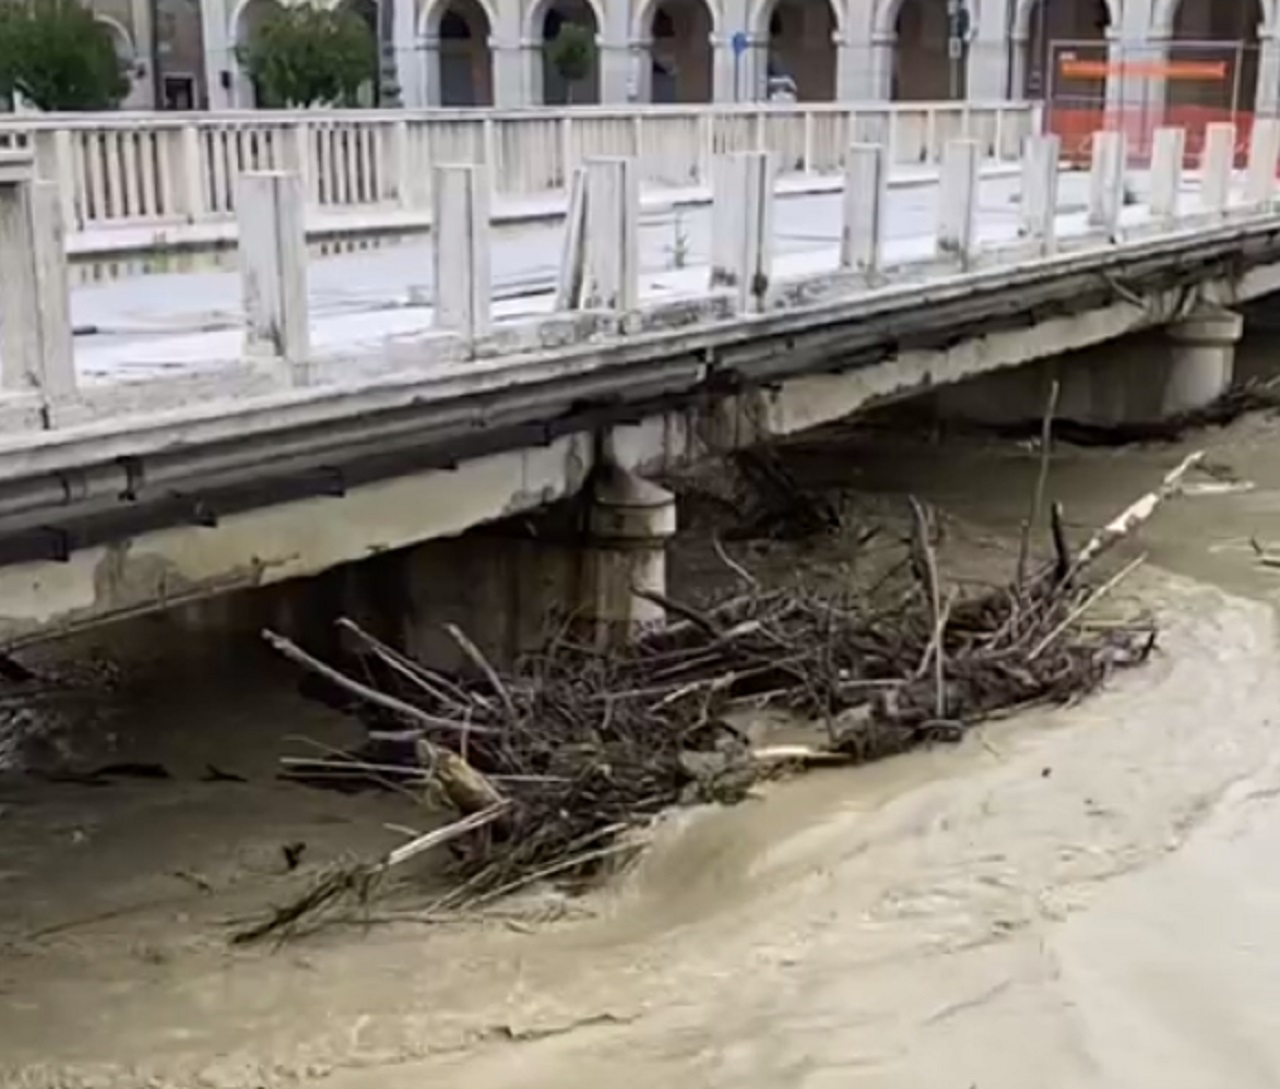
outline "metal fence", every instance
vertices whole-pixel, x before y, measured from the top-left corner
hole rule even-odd
[[[1130,163],[1140,165],[1149,161],[1155,130],[1165,126],[1185,129],[1188,160],[1198,161],[1208,125],[1226,121],[1236,125],[1241,163],[1247,149],[1255,113],[1259,65],[1259,48],[1243,42],[1173,41],[1152,45],[1123,47],[1099,41],[1056,41],[1051,44],[1045,77],[1045,122],[1048,129],[1061,137],[1064,157],[1073,162],[1086,162],[1090,156],[1093,133],[1104,130],[1125,132]]]

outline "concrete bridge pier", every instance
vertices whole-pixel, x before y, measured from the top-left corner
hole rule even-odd
[[[1043,412],[1048,381],[1056,377],[1060,384],[1057,417],[1102,428],[1153,422],[1205,407],[1228,390],[1233,378],[1236,348],[1243,334],[1244,319],[1235,312],[1205,303],[1170,325],[1098,347],[999,372],[939,391],[934,404],[939,414],[989,424],[1028,423],[1039,419]]]
[[[609,462],[593,470],[579,495],[534,514],[505,519],[451,538],[433,540],[351,565],[334,573],[341,583],[336,590],[326,575],[298,586],[301,593],[318,595],[333,616],[340,612],[420,660],[445,670],[465,670],[466,660],[445,625],[456,625],[495,663],[508,665],[521,655],[538,649],[552,632],[569,631],[577,641],[599,646],[615,645],[665,618],[660,605],[636,591],[666,592],[666,545],[676,529],[675,496],[661,487]]]
[[[1242,316],[1230,310],[1205,307],[1167,328],[1165,332],[1170,346],[1170,356],[1165,376],[1161,415],[1172,415],[1205,407],[1225,392],[1232,383],[1236,348],[1243,335],[1244,321]]]
[[[666,593],[666,542],[676,533],[676,505],[673,493],[613,464],[605,464],[590,485],[582,585],[578,610],[592,629],[596,645],[616,645],[627,641],[646,627],[660,624],[666,615],[661,605],[636,591]]]

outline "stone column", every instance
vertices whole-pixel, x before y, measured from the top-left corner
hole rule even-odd
[[[597,643],[608,645],[625,642],[643,629],[664,621],[663,607],[636,593],[637,589],[666,594],[666,543],[676,532],[676,507],[674,494],[619,467],[607,463],[598,469],[589,491],[588,532],[580,607],[582,617],[592,626]]]
[[[966,55],[967,99],[975,101],[1000,101],[1005,99],[1010,83],[1010,68],[1015,61],[1011,49],[1011,30],[1016,24],[1015,11],[1018,0],[984,0],[980,3],[971,2],[967,5],[972,13],[973,31]],[[1020,98],[1020,87],[1013,92],[1012,98]],[[1041,0],[1042,10],[1053,5]]]
[[[1221,396],[1230,385],[1233,377],[1235,350],[1243,334],[1243,317],[1231,311],[1206,306],[1167,328],[1166,333],[1172,349],[1162,395],[1162,413],[1167,416],[1202,408]]]
[[[869,100],[882,100],[887,101],[891,98],[896,44],[896,34],[877,34],[870,41],[870,89]]]
[[[653,99],[652,74],[652,40],[648,38],[633,38],[629,43],[627,60],[628,70],[626,93],[626,101],[633,103],[651,103]]]
[[[489,42],[491,58],[494,105],[499,108],[508,109],[534,104],[526,73],[525,49],[519,41],[512,41],[491,36]]]
[[[1009,66],[1008,85],[1010,92],[1010,97],[1016,100],[1020,100],[1024,97],[1027,75],[1027,67],[1029,44],[1029,39],[1023,35],[1012,38],[1009,44]]]
[[[522,38],[514,49],[518,50],[520,78],[520,93],[519,106],[534,106],[543,104],[543,42],[538,39]]]
[[[746,60],[745,56],[737,61],[737,73],[740,84],[735,86],[735,61],[731,41],[728,37],[713,35],[711,38],[713,71],[712,76],[713,101],[718,104],[736,102],[741,95],[744,100],[748,97],[741,75]]]
[[[429,107],[439,107],[442,103],[440,51],[440,39],[436,33],[427,33],[420,40],[421,54],[418,75],[420,82],[419,96],[421,100],[413,104]],[[406,92],[406,106],[410,103]]]
[[[1277,117],[1280,113],[1280,27],[1264,27],[1259,32],[1259,54],[1255,114],[1261,117]]]
[[[416,21],[416,3],[412,0],[395,0],[393,15],[392,40],[393,66],[389,72],[384,74],[387,79],[394,80],[399,92],[399,104],[407,108],[419,108],[427,105],[425,67],[426,53],[418,39]]]
[[[230,13],[225,0],[202,0],[199,6],[201,22],[206,85],[209,109],[215,111],[228,110],[232,105],[232,87],[238,75],[238,68],[233,58],[231,37],[234,33],[234,28],[229,26]],[[224,71],[227,75],[224,87]]]
[[[613,41],[600,34],[597,38],[597,54],[599,69],[599,100],[601,104],[612,104],[623,103],[629,100],[628,90],[632,83],[631,50],[630,43],[626,41]]]

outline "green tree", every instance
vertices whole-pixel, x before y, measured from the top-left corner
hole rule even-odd
[[[9,0],[0,3],[0,92],[11,99],[16,92],[43,111],[93,111],[117,108],[129,90],[129,81],[109,28],[98,20],[80,0]]]
[[[265,105],[278,107],[357,106],[360,88],[377,77],[377,41],[372,31],[360,16],[346,9],[326,10],[309,2],[274,9],[237,51],[238,58],[257,87]]]
[[[589,28],[578,23],[566,22],[561,25],[557,34],[547,45],[550,60],[554,69],[567,84],[569,103],[573,102],[575,85],[589,77],[594,67],[596,47],[595,36]]]

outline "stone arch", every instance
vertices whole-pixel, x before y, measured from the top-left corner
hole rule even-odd
[[[638,92],[642,98],[659,103],[705,103],[713,100],[715,58],[712,40],[718,29],[719,14],[715,0],[646,0],[636,5],[631,40],[645,68],[639,75]]]
[[[94,17],[95,21],[105,27],[110,34],[118,58],[124,63],[133,63],[137,57],[137,50],[132,36],[119,21],[107,14],[95,12]]]
[[[600,57],[598,48],[592,70],[586,78],[572,85],[568,84],[555,68],[547,45],[555,39],[562,25],[569,23],[585,26],[599,45],[605,24],[600,0],[542,0],[531,7],[527,25],[530,31],[528,39],[537,51],[534,66],[534,102],[544,105],[573,105],[596,104],[600,102]]]
[[[239,61],[235,51],[237,47],[245,43],[257,24],[272,10],[278,10],[283,6],[276,0],[239,0],[230,13],[228,40],[230,44],[232,62],[235,67],[234,95],[233,104],[238,107],[253,107],[258,105],[258,90]]]
[[[659,10],[665,5],[665,0],[643,0],[635,5],[631,26],[631,35],[633,40],[644,40],[651,31],[653,21]],[[704,8],[708,15],[713,34],[719,33],[722,16],[718,0],[697,0]]]
[[[524,28],[526,41],[541,41],[546,18],[552,10],[562,5],[561,0],[538,0],[529,7]],[[603,33],[603,29],[606,25],[604,10],[600,0],[582,0],[593,16],[595,28],[598,35]],[[491,20],[491,25],[495,25]]]
[[[423,12],[419,30],[434,53],[427,77],[436,82],[428,101],[447,107],[467,107],[490,106],[493,101],[493,63],[491,41],[497,16],[489,0],[437,0]]]
[[[751,24],[755,40],[764,46],[765,58],[762,89],[767,95],[770,79],[788,77],[794,82],[797,99],[804,101],[834,101],[836,97],[838,61],[837,39],[843,32],[843,10],[839,0],[760,0],[755,9]]]
[[[456,0],[433,0],[424,7],[419,20],[418,33],[430,35],[438,33],[440,22],[451,7],[456,6]],[[498,13],[491,0],[472,0],[485,19],[490,35],[494,34],[494,29],[498,24]]]
[[[893,43],[893,54],[890,96],[894,100],[917,101],[937,101],[966,98],[967,81],[967,50],[958,58],[952,58],[949,51],[950,25],[947,0],[887,0],[882,11],[892,14],[893,20],[883,39]]]
[[[1015,42],[1026,42],[1030,36],[1033,18],[1038,10],[1043,10],[1055,0],[1018,0],[1014,18],[1013,37]],[[1120,0],[1100,0],[1105,6],[1109,19],[1109,25],[1113,28],[1119,28],[1121,16]]]
[[[1219,0],[1162,0],[1155,13],[1157,36],[1166,42],[1169,62],[1226,61],[1228,74],[1218,81],[1169,80],[1163,91],[1169,123],[1184,125],[1193,132],[1213,120],[1241,120],[1236,114],[1251,115],[1255,107],[1259,78],[1259,30],[1268,13],[1264,0],[1241,0],[1239,4],[1222,5]]]
[[[872,38],[876,40],[892,39],[896,34],[896,26],[900,12],[905,0],[878,0],[873,20]]]
[[[1101,107],[1105,98],[1107,80],[1075,78],[1063,84],[1054,75],[1055,43],[1078,43],[1088,60],[1105,61],[1108,54],[1108,35],[1117,28],[1118,9],[1115,0],[1021,0],[1015,14],[1015,32],[1010,47],[1014,52],[1015,78],[1012,85],[1012,94],[1032,99],[1068,98],[1078,113],[1083,108]]]
[[[1194,0],[1156,0],[1152,20],[1152,37],[1159,39],[1173,38],[1178,20],[1186,5],[1194,2]],[[1253,6],[1258,14],[1258,22],[1251,27],[1251,32],[1256,35],[1259,24],[1274,25],[1278,13],[1273,9],[1269,11],[1265,0],[1254,0]],[[1247,6],[1243,11],[1248,12]]]

